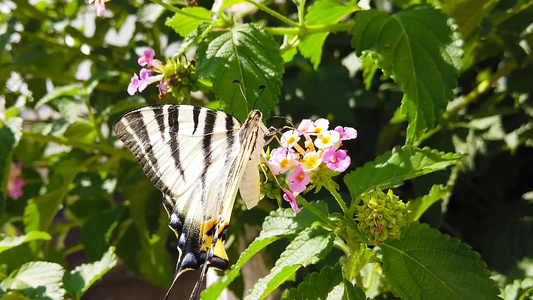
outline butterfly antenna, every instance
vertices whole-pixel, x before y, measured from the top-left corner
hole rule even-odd
[[[263,93],[265,89],[265,85],[260,85],[262,86],[259,86],[260,91],[261,90],[259,94],[254,102],[253,109],[255,109],[256,105],[257,102]]]
[[[241,94],[242,95],[244,99],[248,110],[249,110],[248,104],[248,100],[244,92],[242,84],[239,80],[233,80],[232,83],[237,84],[238,84]]]
[[[231,83],[235,83],[238,84],[242,95],[246,102],[246,103],[248,107],[248,100],[244,92],[242,84],[239,80],[235,80]],[[253,105],[253,109],[255,109],[256,104],[259,99],[263,93],[265,89],[265,85],[263,85],[259,86],[260,91],[261,90],[259,94],[255,100]]]

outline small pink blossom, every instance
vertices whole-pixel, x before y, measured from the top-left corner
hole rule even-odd
[[[24,180],[20,178],[21,174],[21,163],[16,163],[11,165],[10,171],[8,177],[7,192],[10,197],[15,200],[21,197],[23,193],[22,188],[25,184]]]
[[[357,132],[354,128],[350,127],[346,127],[338,126],[335,129],[335,131],[339,132],[341,141],[342,140],[348,140],[357,138]]]
[[[306,119],[302,120],[297,129],[300,133],[305,133],[309,132],[309,128],[312,126],[313,122],[309,119]]]
[[[128,86],[127,91],[129,95],[133,96],[139,88],[140,84],[139,76],[136,74],[134,74],[131,79],[131,81],[129,85]]]
[[[168,78],[167,80],[161,81],[158,86],[159,92],[159,98],[164,98],[168,92],[168,85],[170,84],[170,80]]]
[[[296,196],[300,193],[293,193],[290,191],[286,189],[283,189],[284,193],[283,198],[284,200],[290,203],[291,207],[295,213],[298,213],[302,210],[300,210],[296,201]]]
[[[155,55],[155,51],[152,49],[148,49],[150,50],[144,50],[142,55],[140,56],[138,60],[138,64],[143,67],[146,66],[150,67],[152,65],[152,61]],[[96,1],[100,1],[102,0],[98,0]]]
[[[141,79],[139,84],[138,91],[141,92],[149,85],[156,82],[163,80],[164,75],[163,74],[154,76],[150,76],[151,72],[150,73],[146,72],[145,71],[143,75],[143,71],[147,69],[143,69],[142,71],[141,69]],[[144,80],[143,78],[144,76]]]
[[[294,172],[290,173],[288,176],[288,180],[289,188],[293,191],[297,193],[299,193],[303,192],[306,188],[306,187],[310,182],[310,177],[309,173],[305,172],[304,171],[300,165],[297,165],[294,170]]]
[[[296,130],[291,130],[283,133],[281,137],[281,145],[285,148],[290,148],[294,146],[300,139],[299,135],[301,134]]]
[[[269,164],[274,174],[277,175],[281,173],[284,173],[290,169],[294,165],[295,161],[292,152],[287,152],[287,150],[281,147],[275,149],[271,151],[270,155]]]
[[[325,130],[327,131],[323,131],[320,135],[318,135],[314,142],[316,147],[320,149],[325,149],[330,148],[336,143],[340,140],[340,135],[337,131],[331,130],[333,131]]]
[[[350,166],[351,160],[347,154],[347,150],[339,150],[335,151],[335,150],[330,148],[330,149],[325,150],[322,156],[322,160],[326,163],[327,167],[331,170],[339,172],[343,172]]]
[[[105,11],[105,0],[97,0],[95,1],[95,5],[97,12],[97,16],[100,17],[104,15]]]

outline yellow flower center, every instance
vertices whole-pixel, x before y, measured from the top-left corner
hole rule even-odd
[[[281,168],[286,168],[289,164],[289,163],[288,159],[283,159],[279,164]]]
[[[317,158],[311,156],[306,159],[305,164],[308,169],[313,169],[317,163]]]
[[[320,134],[322,132],[322,128],[318,127],[320,128],[316,128],[314,132],[318,134]]]
[[[321,141],[321,144],[324,145],[329,144],[331,140],[332,139],[328,136],[324,137]]]
[[[296,138],[294,136],[290,136],[287,141],[289,145],[290,144],[291,144],[295,142]]]

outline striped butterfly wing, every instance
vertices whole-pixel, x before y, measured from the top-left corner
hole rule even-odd
[[[263,136],[267,129],[261,122],[262,114],[256,110],[251,112],[244,124],[228,114],[210,109],[186,105],[162,105],[139,108],[129,112],[120,118],[114,126],[115,135],[131,150],[149,179],[163,194],[163,204],[169,215],[170,220],[169,225],[178,238],[178,249],[179,255],[174,282],[185,271],[204,267],[191,298],[195,299],[199,294],[202,281],[208,266],[224,270],[228,267],[228,260],[224,247],[224,241],[237,191],[244,176],[241,194],[249,209],[259,201],[259,175],[258,167],[261,150],[265,143]]]

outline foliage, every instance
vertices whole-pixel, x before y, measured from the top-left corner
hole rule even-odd
[[[78,299],[118,263],[147,281],[167,289],[173,277],[176,241],[161,203],[161,194],[148,180],[131,154],[118,143],[110,128],[125,111],[149,104],[184,103],[224,110],[242,121],[252,107],[268,116],[275,114],[298,122],[307,118],[328,118],[332,124],[357,128],[358,139],[342,143],[352,160],[346,176],[315,178],[312,186],[294,198],[302,208],[298,214],[286,206],[275,182],[269,182],[267,196],[252,211],[244,211],[242,202],[237,200],[227,241],[231,266],[216,283],[202,293],[202,299],[216,299],[227,287],[240,298],[263,299],[270,294],[286,299],[442,298],[457,299],[524,299],[531,296],[533,189],[529,176],[533,170],[532,48],[533,1],[501,1],[336,0],[250,1],[235,0],[197,1],[107,1],[103,17],[95,17],[95,6],[81,1],[32,2],[9,0],[0,4],[0,257],[0,299]],[[376,243],[361,232],[356,214],[363,201],[380,190],[407,205],[410,225],[402,226],[399,238]],[[137,58],[150,48],[167,64],[165,76],[185,63],[197,72],[171,77],[183,81],[167,94],[153,84],[131,98],[126,92],[131,77],[139,68]],[[364,216],[379,231],[384,218],[397,220],[397,211],[385,205]],[[255,258],[270,271],[249,285],[241,275]],[[288,124],[281,118],[270,118],[268,124],[280,128]],[[259,235],[249,242],[250,227],[259,228]]]

